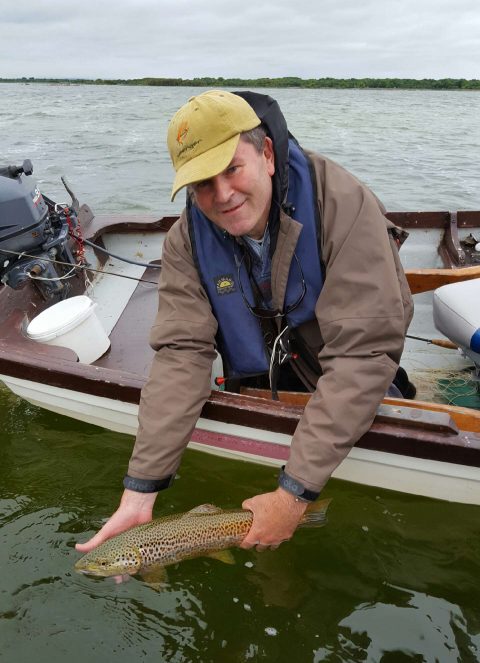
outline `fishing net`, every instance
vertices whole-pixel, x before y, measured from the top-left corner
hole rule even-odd
[[[473,367],[468,367],[463,369],[438,369],[416,370],[413,372],[411,378],[417,389],[416,399],[430,401],[464,407],[476,408],[480,409],[480,402],[479,383],[474,374]]]

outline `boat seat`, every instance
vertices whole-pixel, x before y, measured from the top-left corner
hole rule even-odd
[[[480,278],[449,284],[436,289],[433,298],[433,318],[436,329],[456,344],[466,356],[474,362],[477,368],[480,368],[480,305]]]

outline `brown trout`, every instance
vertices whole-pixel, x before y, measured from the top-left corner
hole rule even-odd
[[[233,559],[227,549],[240,543],[249,531],[253,521],[253,513],[248,510],[223,510],[211,504],[204,504],[185,513],[162,517],[132,528],[108,540],[76,562],[75,567],[76,572],[97,576],[142,575],[144,579],[159,580],[163,575],[163,568],[187,559],[203,556],[209,556],[228,563],[233,563]],[[326,523],[326,512],[330,499],[310,504],[298,526],[320,527]]]

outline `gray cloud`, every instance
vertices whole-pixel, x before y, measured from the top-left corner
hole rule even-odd
[[[224,0],[112,0],[98,1],[86,0],[75,5],[55,0],[47,0],[34,6],[0,0],[0,76],[131,78],[145,76],[191,77],[204,75],[253,77],[293,75],[304,77],[451,77],[480,78],[480,6],[477,0],[363,0],[301,0],[230,3]]]

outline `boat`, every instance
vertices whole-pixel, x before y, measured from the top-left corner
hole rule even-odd
[[[0,253],[3,263],[0,291],[0,381],[13,392],[36,406],[114,431],[134,436],[137,429],[138,402],[153,356],[147,337],[157,309],[157,287],[163,239],[177,217],[129,216],[116,215],[96,217],[87,205],[80,205],[65,182],[72,199],[72,206],[58,206],[30,185],[28,200],[30,214],[36,214],[35,222],[0,228]],[[371,427],[333,474],[333,478],[449,501],[480,505],[480,409],[450,404],[444,393],[432,394],[432,386],[451,381],[467,384],[474,402],[477,397],[476,382],[469,379],[473,363],[451,341],[434,328],[432,311],[433,291],[442,285],[467,282],[480,276],[480,248],[474,234],[480,238],[480,211],[451,212],[393,212],[386,215],[410,235],[400,252],[417,307],[402,362],[418,389],[416,400],[384,399]],[[218,356],[212,372],[212,391],[191,438],[190,448],[239,460],[281,467],[288,458],[291,438],[310,395],[280,392],[278,400],[272,400],[270,392],[248,389],[232,392],[221,386],[222,364]],[[34,340],[28,332],[31,322],[63,301],[87,295],[95,304],[95,317],[100,323],[111,347],[90,363],[81,362],[73,349]],[[14,170],[0,169],[5,179],[22,182],[29,180],[29,162]]]

